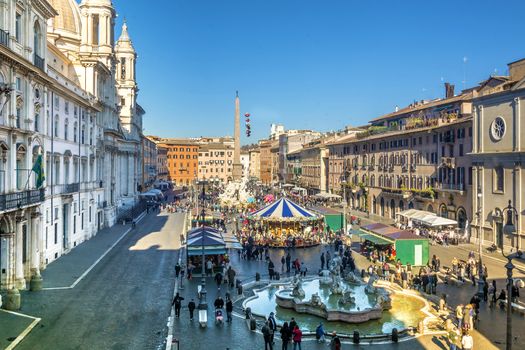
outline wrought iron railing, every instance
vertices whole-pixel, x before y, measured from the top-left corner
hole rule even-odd
[[[45,70],[45,62],[44,58],[43,58],[36,54],[34,54],[34,65],[42,70]]]
[[[9,32],[5,31],[0,29],[0,45],[4,46],[9,48]]]
[[[12,193],[0,195],[0,210],[3,211],[18,208],[20,208],[34,204],[37,204],[44,201],[45,197],[45,189],[40,189],[38,190],[29,190]]]

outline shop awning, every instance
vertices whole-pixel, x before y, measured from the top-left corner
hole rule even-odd
[[[457,225],[457,221],[446,218],[441,217],[431,212],[413,209],[409,209],[396,214],[405,217],[426,226],[436,227],[439,226],[452,226]]]
[[[204,255],[217,255],[226,254],[226,248],[224,247],[209,247],[209,246],[204,248]],[[194,248],[196,249],[188,249],[187,251],[187,255],[190,256],[198,256],[202,255],[202,249]]]

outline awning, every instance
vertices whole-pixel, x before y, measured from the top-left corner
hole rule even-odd
[[[226,254],[226,248],[222,247],[205,247],[204,251],[204,255],[219,255]],[[197,256],[202,255],[202,249],[188,249],[187,251],[187,255],[190,256]]]
[[[390,245],[395,243],[384,238],[379,237],[374,235],[364,233],[359,236],[364,240],[369,241],[375,244],[380,245]]]
[[[338,195],[325,192],[321,193],[319,193],[313,196],[314,198],[323,199],[341,199],[342,197]]]
[[[457,225],[457,221],[446,218],[440,217],[433,213],[426,211],[419,210],[413,209],[409,209],[396,214],[402,216],[427,226],[435,227],[440,226],[450,226]]]

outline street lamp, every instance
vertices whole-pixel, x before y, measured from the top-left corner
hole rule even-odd
[[[478,280],[478,293],[477,291],[478,296],[483,296],[483,290],[485,282],[483,278],[484,276],[483,270],[482,255],[482,232],[481,221],[482,223],[481,217],[482,213],[481,212],[481,204],[482,192],[481,185],[478,180],[477,197],[477,210],[476,214],[478,227],[478,252],[479,256],[478,275],[479,279]]]
[[[513,273],[514,266],[512,262],[514,258],[522,256],[522,252],[518,250],[518,251],[512,254],[512,248],[510,255],[505,255],[503,249],[503,245],[502,243],[501,251],[502,255],[509,261],[505,265],[507,272],[507,319],[506,342],[506,350],[512,350],[512,299]],[[506,225],[511,226],[515,226],[517,236],[519,237],[518,225],[519,221],[519,214],[516,208],[512,206],[511,200],[509,200],[507,208],[503,210],[507,212],[507,220]],[[512,221],[514,216],[515,223]]]
[[[208,308],[206,300],[206,287],[205,264],[204,237],[205,215],[205,209],[204,205],[205,195],[205,181],[202,181],[202,209],[201,213],[202,223],[201,221],[202,233],[201,243],[202,251],[201,263],[202,265],[201,272],[202,276],[201,285],[201,289],[199,295],[199,322],[202,328],[207,326],[207,310]]]

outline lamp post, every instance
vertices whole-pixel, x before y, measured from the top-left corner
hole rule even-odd
[[[507,259],[507,263],[505,265],[507,272],[507,316],[506,343],[506,350],[512,350],[512,301],[513,273],[514,266],[512,262],[514,258],[522,256],[522,252],[518,250],[518,251],[512,254],[512,248],[510,255],[505,255],[503,249],[503,244],[501,250],[502,255]],[[507,208],[503,209],[507,212],[507,221],[506,225],[511,226],[515,226],[517,236],[519,237],[518,225],[519,221],[519,214],[516,208],[512,206],[511,200],[509,200]],[[514,217],[515,223],[514,225],[513,219]]]
[[[199,295],[199,324],[203,327],[207,327],[207,310],[208,308],[206,300],[206,286],[205,263],[204,238],[205,214],[205,208],[204,204],[205,196],[205,181],[202,181],[202,208],[201,215],[202,223],[201,221],[202,232],[201,245],[202,249],[201,264],[202,265],[201,272],[202,276],[201,283],[201,289]]]
[[[482,232],[481,221],[482,223],[481,217],[482,213],[481,212],[481,204],[482,192],[481,185],[478,180],[477,197],[477,210],[476,215],[478,227],[478,252],[479,256],[478,271],[478,293],[477,291],[478,296],[483,296],[483,290],[485,282],[484,278],[482,258]]]

